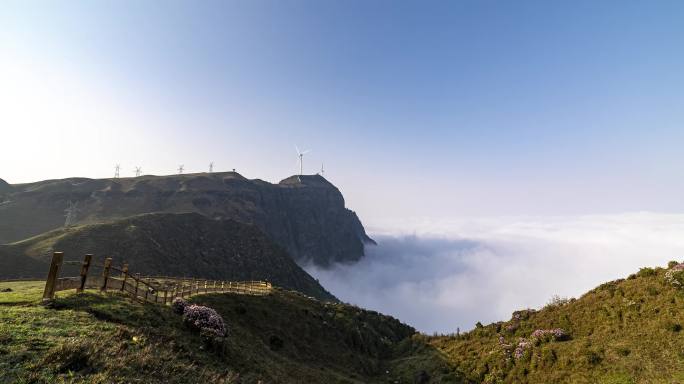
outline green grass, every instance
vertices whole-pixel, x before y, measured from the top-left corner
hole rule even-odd
[[[665,268],[642,269],[626,279],[603,284],[579,298],[555,303],[537,311],[521,311],[518,318],[483,326],[463,334],[432,337],[414,333],[413,329],[378,313],[339,303],[323,303],[296,293],[277,289],[268,296],[216,294],[194,296],[191,301],[214,308],[225,318],[229,331],[227,341],[220,345],[208,343],[181,323],[181,319],[166,306],[136,303],[118,294],[60,292],[51,307],[41,306],[42,282],[0,283],[0,289],[10,286],[15,291],[0,294],[0,382],[35,383],[71,382],[78,383],[204,383],[418,383],[429,377],[429,383],[586,383],[623,384],[684,382],[684,272],[667,281]],[[519,359],[512,352],[520,338],[529,338],[534,329],[562,328],[570,335],[566,340],[534,340]]]
[[[553,305],[525,315],[521,319],[491,324],[460,335],[413,338],[419,350],[410,351],[413,360],[417,354],[423,361],[410,367],[398,358],[394,367],[397,372],[410,368],[402,376],[406,381],[416,369],[424,368],[430,372],[435,382],[461,382],[464,378],[471,382],[508,383],[662,383],[684,382],[684,291],[665,281],[665,269],[644,269],[627,279],[604,284],[577,299],[561,305]],[[570,333],[570,339],[565,341],[546,341],[534,343],[519,360],[510,355],[520,338],[529,338],[534,329],[548,329],[560,327]],[[500,345],[499,337],[513,348]]]
[[[381,373],[395,343],[411,334],[414,330],[393,319],[373,312],[339,304],[323,303],[293,292],[277,290],[269,296],[248,296],[225,294],[199,295],[191,300],[215,308],[225,318],[230,334],[223,344],[210,343],[182,324],[181,317],[173,313],[168,306],[137,303],[117,293],[88,292],[81,294],[60,291],[51,306],[41,305],[43,282],[0,283],[0,289],[11,287],[13,292],[0,293],[0,382],[25,383],[258,383],[362,383],[383,382]]]

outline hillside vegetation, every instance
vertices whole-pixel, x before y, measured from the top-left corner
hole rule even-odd
[[[617,384],[640,383],[684,383],[684,296],[682,271],[673,270],[645,268],[626,279],[605,283],[575,300],[556,300],[540,310],[524,310],[515,312],[509,321],[480,326],[466,334],[435,337],[417,336],[403,345],[406,358],[395,361],[392,371],[403,372],[406,381],[416,370],[425,369],[436,383],[460,383],[464,381],[479,383],[607,383]],[[556,330],[558,337],[543,330]]]
[[[243,280],[267,280],[278,286],[299,291],[324,300],[336,300],[319,283],[297,265],[288,255],[285,250],[266,237],[257,227],[230,220],[213,220],[195,213],[181,214],[146,214],[102,224],[82,225],[53,231],[0,248],[0,278],[25,277],[44,277],[47,272],[50,255],[54,251],[63,251],[68,260],[81,260],[84,254],[91,253],[100,260],[112,256],[115,266],[128,262],[131,271],[145,275],[162,275],[238,281]],[[74,276],[78,274],[78,268],[64,266],[62,276]]]
[[[230,294],[213,294],[196,296],[190,301],[215,308],[224,319],[228,328],[228,336],[223,346],[208,345],[199,334],[183,325],[180,317],[172,312],[170,307],[156,304],[140,304],[118,294],[85,293],[80,295],[62,292],[50,307],[39,305],[43,282],[28,283],[0,283],[0,291],[9,287],[13,292],[0,292],[0,382],[23,383],[260,383],[362,383],[385,382],[384,364],[391,355],[393,345],[415,333],[413,329],[390,317],[343,304],[323,303],[289,291],[277,290],[269,296],[245,296]]]
[[[392,318],[344,304],[323,303],[292,292],[277,290],[269,296],[255,297],[222,294],[197,296],[192,300],[215,308],[224,318],[229,329],[227,345],[220,353],[205,346],[199,336],[183,326],[179,319],[166,307],[150,304],[142,305],[117,295],[63,293],[50,309],[37,305],[41,286],[22,283],[0,283],[0,289],[9,285],[16,291],[0,295],[0,382],[117,382],[146,382],[307,383],[598,383],[612,384],[684,382],[684,266],[673,264],[674,269],[645,268],[626,279],[605,283],[575,300],[556,299],[541,309],[516,311],[510,320],[477,327],[468,333],[432,337],[416,333],[409,327]]]

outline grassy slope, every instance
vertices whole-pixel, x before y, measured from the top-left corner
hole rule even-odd
[[[324,304],[283,290],[266,297],[223,295],[199,296],[194,300],[215,307],[224,317],[232,330],[224,356],[203,350],[199,337],[183,327],[178,318],[165,307],[137,304],[120,297],[94,294],[64,296],[57,301],[57,309],[46,309],[36,304],[41,288],[15,283],[0,283],[0,287],[16,284],[21,293],[0,293],[0,382],[9,379],[54,381],[72,375],[85,382],[109,381],[130,382],[140,379],[146,382],[201,382],[205,381],[255,383],[259,380],[269,383],[602,383],[610,384],[684,382],[684,291],[665,280],[665,268],[643,270],[627,279],[604,284],[575,300],[534,311],[521,311],[520,319],[486,325],[464,334],[435,337],[413,334],[413,330],[388,317],[342,304]],[[569,340],[534,342],[519,360],[510,355],[514,347],[505,347],[500,343],[513,345],[521,338],[529,338],[534,329],[562,328],[570,334]],[[284,340],[283,349],[272,350],[272,337]]]
[[[229,328],[228,340],[223,352],[210,351],[197,334],[183,326],[179,317],[171,312],[168,306],[136,303],[116,294],[87,293],[82,295],[61,292],[51,309],[38,304],[43,282],[23,283],[0,283],[0,289],[10,287],[15,291],[0,294],[0,382],[37,383],[71,382],[104,383],[118,382],[173,383],[256,383],[260,380],[266,383],[355,383],[378,382],[385,359],[395,344],[413,333],[413,329],[389,317],[341,304],[325,304],[298,294],[279,290],[270,296],[256,297],[223,294],[196,296],[193,301],[211,306],[221,313]]]
[[[92,253],[98,261],[111,256],[116,266],[128,261],[131,270],[136,273],[230,280],[268,280],[279,286],[297,290],[320,299],[335,300],[333,296],[294,262],[284,249],[273,242],[256,227],[230,220],[213,220],[198,214],[147,214],[135,216],[109,223],[84,225],[51,231],[10,245],[0,245],[0,278],[29,277],[44,277],[48,268],[49,256],[53,250],[64,251],[66,260],[80,260],[85,253]],[[73,275],[78,273],[78,268],[65,266],[62,274]]]
[[[404,355],[395,361],[394,370],[401,373],[406,381],[419,369],[425,369],[431,374],[433,382],[462,382],[464,376],[470,382],[541,383],[661,383],[684,382],[684,334],[681,330],[684,323],[684,291],[665,281],[665,269],[657,268],[643,270],[627,279],[604,284],[577,299],[561,305],[551,305],[532,313],[521,312],[521,321],[512,320],[477,328],[466,334],[436,337],[417,336],[403,344]],[[528,338],[535,329],[549,329],[558,327],[570,332],[571,340],[540,342],[528,349],[520,360],[511,357],[500,344],[499,337],[504,337],[504,344],[516,344],[520,338]]]

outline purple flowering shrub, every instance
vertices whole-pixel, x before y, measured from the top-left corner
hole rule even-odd
[[[185,307],[183,314],[183,321],[188,325],[199,330],[203,336],[222,337],[226,337],[226,329],[223,318],[213,309],[205,306],[193,305],[189,305]]]
[[[171,305],[172,309],[173,312],[180,315],[183,314],[184,310],[188,305],[187,301],[182,298],[177,297],[173,300]]]
[[[532,346],[532,342],[529,341],[523,338],[520,338],[518,343],[513,353],[515,359],[519,359],[523,357],[526,350],[530,348]]]
[[[525,354],[526,351],[544,342],[553,341],[561,341],[566,340],[570,337],[567,332],[559,328],[553,329],[538,329],[530,334],[529,338],[519,338],[517,343],[511,344],[506,343],[505,339],[502,335],[498,337],[499,346],[506,357],[507,361],[511,356],[511,349],[513,349],[512,356],[517,360],[521,359]]]
[[[559,328],[554,329],[537,329],[529,336],[533,339],[540,341],[551,341],[549,340],[557,341],[561,341],[567,339],[568,335],[565,331]]]

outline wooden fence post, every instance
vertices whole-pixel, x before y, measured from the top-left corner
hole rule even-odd
[[[92,260],[93,255],[91,254],[87,254],[84,256],[84,260],[80,271],[80,279],[81,279],[79,288],[77,288],[77,293],[80,292],[84,292],[87,276],[88,271]]]
[[[166,305],[167,301],[167,295],[168,291],[166,288],[164,291],[164,305]]]
[[[122,273],[122,283],[121,290],[122,292],[125,291],[125,285],[127,281],[128,275],[128,269],[129,267],[127,263],[125,263],[123,264]]]
[[[147,283],[147,287],[146,285],[144,300],[147,301],[148,296],[149,292],[150,284],[149,286],[150,280],[150,279],[148,276]]]
[[[138,272],[136,275],[135,273],[135,290],[134,297],[137,301],[138,297],[138,289],[139,285],[140,275]]]
[[[47,278],[43,296],[43,301],[48,301],[54,298],[55,288],[60,268],[62,264],[63,260],[63,252],[54,252],[53,255],[49,271]]]
[[[104,263],[103,274],[102,272],[103,282],[101,287],[101,291],[106,291],[108,279],[110,271],[112,260],[112,258],[106,258]]]
[[[205,294],[208,293],[208,280],[205,280],[204,283],[204,292]]]

